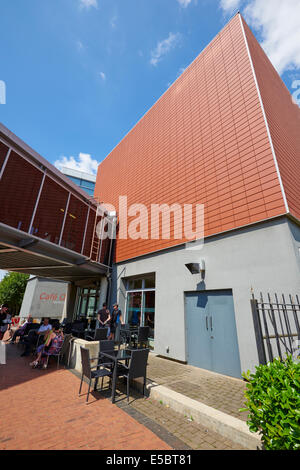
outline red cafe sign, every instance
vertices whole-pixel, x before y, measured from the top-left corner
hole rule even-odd
[[[61,302],[65,301],[66,294],[65,293],[58,295],[60,294],[54,293],[49,294],[46,292],[42,292],[40,296],[40,300],[44,301],[48,301],[52,302],[57,301],[61,301]]]

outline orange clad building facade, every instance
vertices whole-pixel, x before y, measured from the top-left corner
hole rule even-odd
[[[241,15],[237,14],[223,29],[125,137],[99,165],[95,193],[100,201],[114,206],[120,218],[112,280],[111,301],[118,301],[127,324],[149,326],[151,342],[157,354],[219,373],[240,378],[243,370],[253,369],[262,359],[262,349],[257,343],[258,328],[250,302],[252,295],[284,293],[286,299],[297,298],[300,276],[300,110]],[[204,206],[204,244],[186,245],[187,239],[173,236],[182,221],[171,216],[171,237],[162,237],[162,219],[149,217],[153,204],[171,206],[176,204],[182,207],[186,204]],[[127,208],[134,204],[144,204],[146,211],[128,215],[127,225],[138,218],[143,233],[148,224],[148,237],[120,237],[123,211],[119,210],[119,196],[127,196]],[[297,336],[298,323],[292,317],[290,330]],[[158,229],[160,237],[151,237],[151,231]],[[195,212],[189,215],[195,229]]]
[[[282,339],[289,336],[290,348],[293,339],[299,336],[300,308],[292,299],[299,299],[300,263],[300,110],[239,12],[233,18],[103,161],[98,168],[95,196],[99,202],[110,205],[107,215],[112,227],[118,221],[117,243],[101,236],[105,228],[99,206],[7,129],[0,124],[0,178],[3,184],[0,211],[0,223],[3,268],[70,281],[67,298],[67,316],[92,318],[105,301],[111,306],[118,301],[123,321],[133,327],[145,326],[150,348],[157,354],[225,375],[240,378],[243,370],[254,370],[258,362],[266,363],[259,315],[252,294],[259,300],[261,292],[270,301],[268,294],[280,293],[290,300],[290,308],[284,308],[284,318],[279,318],[278,302],[268,309],[269,330],[273,343],[268,349],[276,348],[276,316]],[[170,237],[163,236],[163,217],[152,217],[153,205],[169,207],[193,206],[187,218],[170,215]],[[204,239],[202,244],[188,244],[186,227],[196,230],[198,205],[204,208],[204,229],[199,238]],[[27,178],[16,179],[16,174],[24,174],[25,169],[31,183],[28,187]],[[127,212],[119,206],[121,196],[126,198]],[[136,228],[134,235],[128,231],[131,226]],[[127,218],[124,228],[124,211]]]
[[[242,17],[238,13],[211,42],[99,166],[95,194],[100,200],[118,207],[118,196],[127,195],[129,205],[142,202],[150,211],[150,204],[204,204],[205,222],[204,233],[206,237],[288,213],[300,219],[300,168],[299,164],[300,144],[300,110],[292,101],[288,91]],[[117,240],[116,261],[119,262],[184,243],[186,239],[156,240]]]

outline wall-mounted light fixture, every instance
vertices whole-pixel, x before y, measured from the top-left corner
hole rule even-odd
[[[202,258],[199,263],[190,263],[184,264],[191,273],[192,274],[201,274],[203,278],[204,277],[205,271],[205,262]]]

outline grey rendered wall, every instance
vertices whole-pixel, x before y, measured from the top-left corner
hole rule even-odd
[[[299,271],[300,269],[300,226],[289,220],[288,222],[291,236],[295,252],[297,263],[298,261]]]
[[[299,250],[296,246],[300,237],[300,229],[285,218],[282,218],[209,239],[205,243],[201,251],[191,251],[180,247],[117,265],[117,296],[121,309],[125,308],[125,294],[122,278],[152,272],[156,272],[155,353],[186,362],[184,299],[184,292],[197,290],[232,289],[235,309],[237,331],[242,371],[249,369],[253,371],[258,362],[250,304],[251,288],[257,293],[261,292],[299,294],[300,267]],[[206,275],[203,283],[200,275],[191,275],[185,266],[186,263],[198,261],[204,258],[206,265]],[[169,346],[169,354],[165,351]]]

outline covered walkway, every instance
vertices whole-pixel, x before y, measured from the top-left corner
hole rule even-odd
[[[108,238],[102,241],[96,231],[99,224],[101,228],[105,225],[101,223],[103,215],[98,209],[99,203],[83,191],[45,159],[0,123],[0,254],[0,269],[25,273],[41,277],[73,282],[98,280],[105,275],[109,275],[111,269],[112,249],[112,241]]]

